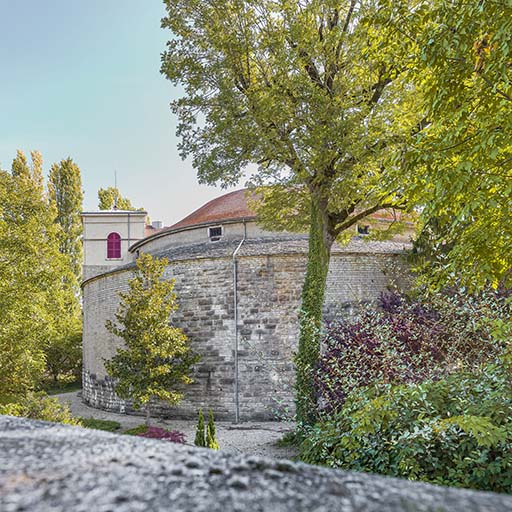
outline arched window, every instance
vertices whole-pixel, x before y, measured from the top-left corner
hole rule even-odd
[[[111,232],[107,237],[107,259],[117,259],[121,258],[121,236],[115,232]]]

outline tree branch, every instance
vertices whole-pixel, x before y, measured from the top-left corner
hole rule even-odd
[[[407,206],[393,203],[382,203],[375,206],[362,211],[353,216],[348,218],[343,222],[337,224],[335,230],[335,236],[337,236],[343,231],[355,224],[360,220],[380,210],[388,208],[392,208],[396,210],[404,210]]]

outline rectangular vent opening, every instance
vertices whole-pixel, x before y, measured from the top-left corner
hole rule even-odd
[[[220,240],[222,236],[222,227],[212,227],[208,228],[208,235],[210,239],[212,242]]]
[[[359,235],[369,235],[370,233],[370,226],[368,225],[359,225],[358,223],[357,227],[357,231]]]

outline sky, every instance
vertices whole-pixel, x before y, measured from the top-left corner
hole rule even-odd
[[[174,223],[207,201],[224,193],[222,189],[198,184],[190,161],[182,161],[177,150],[178,140],[175,135],[176,119],[169,109],[169,102],[180,94],[160,73],[160,56],[171,33],[160,28],[160,20],[165,13],[163,1],[154,0],[0,0],[0,168],[9,169],[18,148],[27,154],[32,150],[39,150],[43,156],[47,173],[52,163],[71,156],[82,171],[85,210],[97,210],[97,189],[113,185],[116,170],[118,189],[137,207],[145,207],[152,220],[162,220],[166,226]]]

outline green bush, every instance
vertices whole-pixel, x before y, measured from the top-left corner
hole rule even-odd
[[[55,398],[51,398],[43,392],[29,392],[25,397],[21,398],[15,403],[11,403],[1,406],[0,404],[0,414],[22,417],[31,419],[48,421],[73,425],[81,425],[80,420],[72,416],[68,407],[62,404]]]
[[[100,430],[111,432],[115,432],[121,428],[121,424],[116,421],[106,420],[91,418],[79,418],[81,425],[85,428]]]
[[[371,472],[447,485],[502,492],[512,492],[512,399],[510,376],[505,366],[487,365],[478,373],[457,372],[438,381],[395,386],[385,385],[356,389],[348,397],[342,410],[329,419],[312,427],[301,446],[301,459],[305,462],[359,471]]]
[[[148,426],[146,424],[142,424],[127,430],[122,433],[124,434],[137,436],[141,434],[145,434],[148,430]]]
[[[206,432],[206,447],[211,448],[209,449],[219,450],[219,445],[216,436],[216,430],[213,413],[210,407],[209,413],[209,417]]]
[[[206,447],[205,425],[203,412],[201,408],[199,410],[197,427],[196,428],[196,433],[194,442],[195,446]]]

